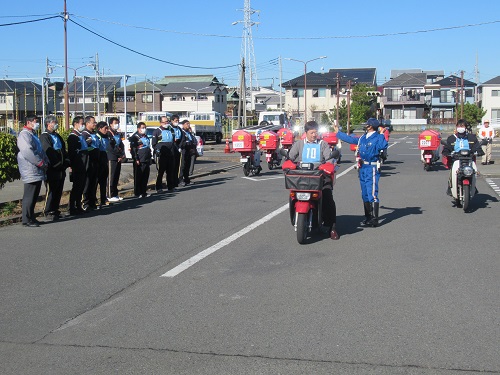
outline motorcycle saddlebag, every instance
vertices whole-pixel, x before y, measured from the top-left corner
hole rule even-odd
[[[291,170],[285,174],[285,185],[286,189],[296,190],[301,191],[321,191],[323,188],[324,179],[323,176],[323,172],[319,170]]]

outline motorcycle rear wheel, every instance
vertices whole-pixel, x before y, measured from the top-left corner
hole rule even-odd
[[[243,172],[245,176],[248,176],[250,173],[250,163],[248,160],[243,166]]]
[[[271,161],[272,162],[268,162],[268,166],[269,170],[272,170],[274,166],[273,162]]]
[[[469,207],[470,199],[470,186],[468,185],[463,185],[462,194],[463,192],[463,198],[462,196],[463,202],[462,201],[463,210],[466,211],[467,211]]]
[[[307,217],[308,215],[303,213],[299,213],[297,216],[297,229],[296,234],[297,232],[297,240],[299,244],[304,244],[306,240],[307,236],[307,225],[308,225],[307,221]]]
[[[430,171],[431,169],[431,165],[427,163],[424,163],[424,170],[426,171]]]

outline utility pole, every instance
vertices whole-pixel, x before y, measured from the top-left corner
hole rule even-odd
[[[280,110],[283,110],[282,99],[282,63],[281,56],[279,56],[279,70],[280,78],[279,76],[280,82],[280,101]]]
[[[348,80],[347,85],[347,134],[350,134],[350,96],[351,80]]]
[[[340,75],[341,74],[337,73],[336,78],[337,79],[336,86],[336,124],[339,128],[339,103],[340,85]]]
[[[245,93],[246,95],[245,80],[245,60],[246,59],[242,58],[241,66],[240,83],[240,88],[238,106],[238,117],[239,127],[244,127],[246,124],[246,98]],[[242,113],[244,118],[245,119],[243,123],[242,122]]]
[[[68,82],[68,62],[67,39],[67,21],[69,18],[67,11],[66,0],[64,0],[64,43],[65,77],[64,102],[65,124],[65,129],[69,131],[69,103]]]
[[[461,108],[461,118],[463,118],[464,102],[464,72],[462,69],[461,74],[461,90],[460,94]]]
[[[458,79],[456,76],[455,82],[456,80],[456,84],[455,101],[455,123],[459,122],[458,121],[458,106],[459,98],[458,83]]]
[[[96,87],[97,107],[97,114],[99,117],[100,113],[100,101],[99,82],[99,61],[98,54],[96,51],[95,60],[95,73]],[[126,86],[126,81],[125,84]]]

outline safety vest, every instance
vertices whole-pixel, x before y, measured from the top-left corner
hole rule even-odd
[[[141,137],[138,133],[137,136],[142,143],[142,145],[139,145],[139,148],[148,148],[150,145],[150,139],[146,136]]]
[[[455,152],[459,152],[461,150],[470,150],[469,142],[467,138],[460,138],[456,137],[455,145],[454,146],[454,150]]]
[[[480,133],[481,138],[493,138],[494,132],[492,128],[483,128]]]
[[[160,141],[161,143],[170,142],[170,143],[173,142],[173,135],[171,130],[167,128],[168,129],[161,128],[161,132],[162,138]]]
[[[53,133],[49,133],[47,132],[50,136],[52,140],[53,145],[53,149],[57,151],[58,151],[62,149],[62,144],[60,139],[57,135]]]

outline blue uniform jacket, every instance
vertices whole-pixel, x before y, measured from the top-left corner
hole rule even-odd
[[[380,151],[388,148],[388,143],[385,138],[384,135],[377,132],[374,132],[371,136],[367,137],[367,133],[359,137],[350,136],[345,133],[339,131],[337,134],[338,139],[351,144],[358,144],[358,151],[360,156],[363,161],[370,162],[375,162],[378,160]]]

